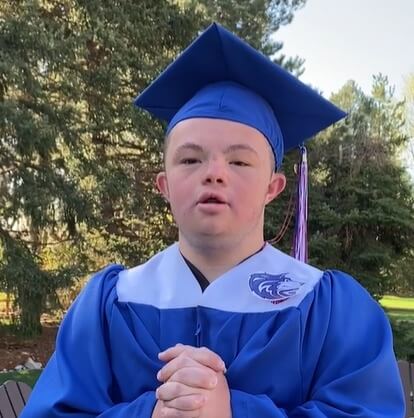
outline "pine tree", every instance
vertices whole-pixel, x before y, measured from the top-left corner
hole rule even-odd
[[[140,166],[142,153],[153,149],[158,130],[145,132],[145,120],[133,111],[131,103],[137,89],[143,88],[147,81],[194,32],[193,14],[165,1],[140,2],[139,8],[134,1],[122,2],[122,7],[116,2],[40,1],[28,0],[22,2],[6,1],[1,3],[0,58],[0,188],[0,241],[1,245],[0,278],[1,287],[14,294],[16,304],[21,308],[20,327],[26,335],[39,332],[40,315],[57,289],[68,285],[72,279],[98,263],[93,250],[99,253],[107,245],[106,238],[115,231],[125,237],[135,220],[129,209],[135,207],[138,216],[146,211],[145,202],[149,200],[137,185],[148,178],[149,172]],[[117,214],[123,211],[128,217],[125,222]],[[154,55],[154,44],[159,52]]]
[[[407,145],[408,139],[404,132],[404,120],[403,103],[396,100],[385,76],[376,76],[374,80],[371,96],[366,95],[351,81],[331,98],[341,107],[350,112],[346,121],[336,125],[320,135],[311,147],[310,158],[312,191],[310,216],[311,256],[314,262],[324,268],[339,268],[352,274],[365,285],[374,296],[379,297],[398,286],[402,260],[408,260],[413,249],[414,227],[414,194],[407,172],[400,159],[401,151]]]
[[[273,42],[269,35],[281,25],[289,22],[297,8],[304,4],[304,0],[286,1],[197,2],[156,0],[126,1],[90,0],[4,0],[0,7],[0,287],[14,294],[22,313],[20,320],[22,331],[27,334],[39,332],[40,315],[55,297],[56,291],[69,285],[73,280],[114,261],[130,265],[140,263],[176,238],[176,231],[166,204],[154,190],[154,175],[162,168],[163,125],[133,108],[132,100],[199,32],[216,18],[230,29],[239,33],[268,54],[279,53],[275,58],[299,70],[300,61],[287,59],[280,54],[281,45]]]

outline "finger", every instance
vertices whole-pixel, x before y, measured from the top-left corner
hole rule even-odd
[[[201,394],[196,394],[192,395],[182,396],[169,401],[164,401],[164,406],[171,408],[177,409],[183,411],[192,411],[200,409],[205,404],[206,400],[205,396]]]
[[[218,380],[216,373],[210,369],[206,367],[184,367],[175,372],[169,379],[170,382],[178,382],[190,387],[204,389],[212,390],[217,386]]]
[[[191,358],[191,357],[186,356],[184,353],[171,360],[165,365],[161,368],[157,374],[157,379],[162,382],[166,382],[172,375],[180,369],[187,367],[206,367]]]
[[[221,371],[226,372],[225,362],[214,352],[205,347],[194,347],[180,344],[175,346],[168,349],[163,352],[159,353],[159,358],[163,361],[168,362],[177,357],[181,355],[186,355],[192,358],[196,361],[206,366],[211,368],[216,371]]]
[[[156,391],[156,395],[157,399],[164,401],[169,401],[178,397],[183,396],[194,395],[199,394],[204,390],[188,386],[179,382],[173,381],[169,381],[158,387]]]
[[[193,348],[192,346],[184,345],[179,343],[174,346],[167,349],[159,353],[158,357],[164,361],[169,361],[182,353],[186,350]]]
[[[199,418],[201,414],[201,410],[199,410],[185,411],[173,408],[170,408],[166,406],[163,406],[160,411],[163,418]]]
[[[160,352],[160,354],[173,353],[175,354],[173,355],[177,355],[179,354],[185,350],[191,348],[193,348],[194,347],[190,345],[186,345],[179,343],[176,344]]]

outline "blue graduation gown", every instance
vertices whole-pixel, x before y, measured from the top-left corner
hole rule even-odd
[[[180,253],[177,243],[142,264],[129,270],[117,265],[108,266],[92,278],[69,310],[58,333],[56,350],[41,376],[21,417],[26,418],[100,417],[105,418],[150,418],[156,401],[155,389],[160,385],[155,376],[163,364],[158,360],[158,353],[178,343],[207,347],[219,354],[226,364],[233,418],[399,418],[404,416],[404,404],[400,379],[392,347],[392,335],[388,321],[381,308],[355,280],[342,272],[320,270],[297,261],[268,245],[261,251],[219,277],[203,292]]]

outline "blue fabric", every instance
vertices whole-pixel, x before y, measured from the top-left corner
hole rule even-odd
[[[118,302],[115,287],[120,266],[110,266],[93,277],[64,319],[59,332],[56,351],[37,383],[21,418],[104,417],[150,418],[155,402],[154,392],[158,385],[155,375],[162,365],[157,357],[158,352],[179,342],[196,346],[206,346],[219,354],[226,363],[228,371],[226,375],[231,392],[231,405],[234,418],[399,418],[404,416],[404,403],[398,370],[392,348],[392,338],[389,323],[382,310],[360,285],[350,277],[340,272],[326,272],[313,291],[306,296],[299,306],[276,311],[249,314],[228,312],[202,307],[162,310],[149,305]]]
[[[317,133],[345,116],[344,112],[278,65],[217,23],[213,23],[178,56],[134,101],[135,105],[147,111],[170,124],[184,106],[205,88],[220,82],[235,83],[251,91],[251,99],[247,93],[243,95],[242,102],[237,105],[236,100],[242,93],[236,90],[230,113],[212,111],[212,115],[206,115],[211,107],[202,107],[199,114],[194,106],[191,112],[186,117],[221,116],[225,119],[235,120],[257,128],[269,141],[274,151],[278,167],[282,161],[283,153],[298,146]],[[268,128],[275,130],[276,136],[269,135]],[[232,100],[226,96],[227,103]],[[277,143],[282,139],[283,145]],[[269,117],[268,122],[262,120]],[[213,94],[209,91],[208,98]],[[270,114],[268,107],[272,110]]]
[[[155,377],[145,373],[144,357],[139,353],[139,365],[133,377],[124,375],[119,386],[116,380],[119,371],[113,368],[113,363],[122,362],[122,359],[114,359],[111,353],[111,338],[122,338],[127,343],[126,348],[131,346],[125,321],[120,329],[111,331],[112,321],[116,322],[117,314],[115,285],[118,272],[123,268],[115,265],[109,267],[94,276],[69,310],[62,324],[57,337],[56,350],[38,381],[20,418],[44,418],[65,417],[88,418],[92,417],[109,418],[150,418],[155,404],[155,389],[157,382]],[[124,354],[118,352],[131,366],[136,353],[128,359],[128,349]],[[132,379],[134,390],[128,390],[128,379]],[[151,370],[160,364],[151,362]]]
[[[268,103],[260,96],[256,94],[252,91],[234,82],[222,82],[211,84],[202,89],[179,110],[170,122],[166,132],[167,136],[173,128],[181,121],[192,118],[198,118],[202,117],[228,120],[238,122],[252,127],[256,129],[264,135],[272,149],[277,167],[280,168],[284,152],[283,137],[277,119]]]

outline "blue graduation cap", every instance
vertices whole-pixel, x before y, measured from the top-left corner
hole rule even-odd
[[[167,135],[179,121],[191,118],[215,118],[239,122],[251,126],[263,134],[271,146],[275,158],[276,168],[280,168],[284,153],[296,147],[301,146],[301,160],[298,179],[295,232],[293,248],[293,254],[297,259],[306,262],[308,257],[307,246],[307,219],[308,213],[306,149],[302,145],[310,137],[344,117],[347,114],[259,52],[217,23],[213,23],[180,54],[135,100],[135,104],[168,123]]]
[[[243,123],[259,130],[266,138],[272,147],[277,167],[280,168],[284,153],[289,150],[298,146],[317,133],[345,116],[344,112],[278,65],[217,23],[213,23],[178,56],[135,100],[135,104],[168,123],[167,133],[179,122],[185,119],[200,117],[224,119]]]

